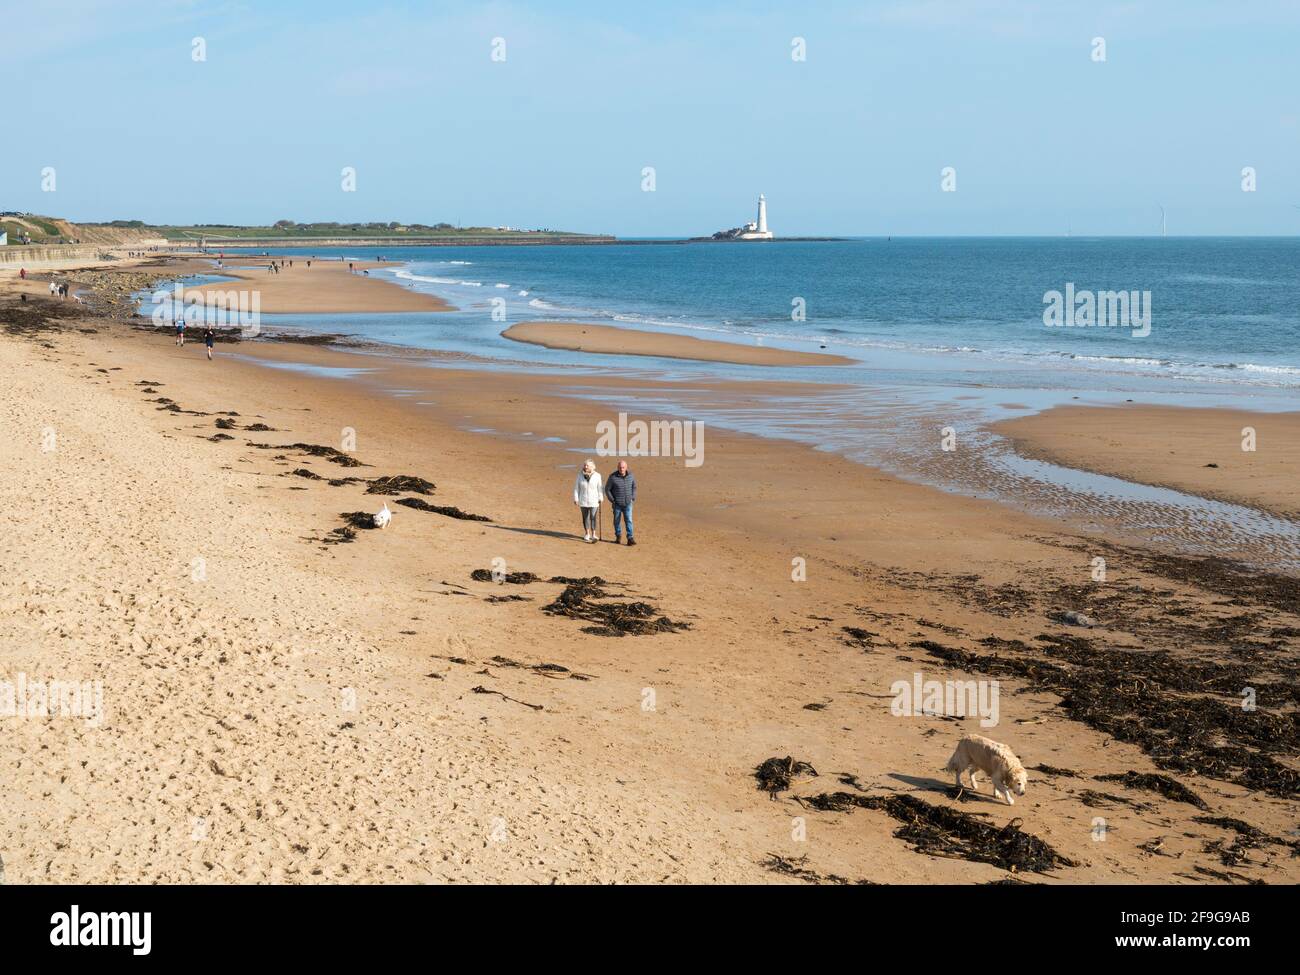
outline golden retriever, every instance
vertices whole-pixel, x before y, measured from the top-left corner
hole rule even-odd
[[[977,791],[976,772],[983,772],[992,779],[995,795],[1004,797],[1008,805],[1015,805],[1011,793],[1013,787],[1019,795],[1024,795],[1027,781],[1027,774],[1019,759],[1008,746],[977,735],[967,735],[962,737],[947,764],[946,770],[955,774],[957,789],[963,788],[962,774],[969,770],[972,791]]]

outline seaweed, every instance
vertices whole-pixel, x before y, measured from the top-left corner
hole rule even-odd
[[[529,670],[539,675],[553,679],[573,679],[583,681],[590,680],[593,675],[574,672],[568,668],[561,665],[549,663],[525,664],[507,657],[495,655],[491,658],[490,663],[499,667]]]
[[[1121,773],[1093,776],[1097,781],[1108,782],[1119,782],[1129,788],[1155,792],[1171,800],[1190,804],[1201,810],[1208,810],[1208,805],[1190,789],[1172,777],[1156,773],[1140,773],[1133,770]]]
[[[471,579],[480,582],[498,582],[520,585],[529,584],[539,581],[539,577],[531,572],[514,572],[502,574],[500,580],[496,579],[491,571],[486,569],[476,569],[471,572]]]
[[[770,798],[775,799],[778,792],[789,791],[794,776],[803,775],[818,776],[816,769],[809,763],[793,759],[792,755],[784,758],[773,757],[764,761],[754,769],[754,774],[760,790],[768,792]]]
[[[1069,769],[1043,764],[1031,766],[1031,770],[1039,771],[1050,775],[1074,778],[1080,777],[1082,773]]]
[[[284,476],[295,476],[309,480],[326,481],[329,486],[336,487],[360,483],[365,483],[365,479],[354,477],[332,478],[327,479],[306,468],[297,468],[289,472],[285,472]]]
[[[867,880],[851,880],[835,874],[821,874],[807,867],[807,855],[796,858],[769,853],[766,860],[762,861],[760,865],[775,873],[813,883],[839,885],[876,885],[876,882]]]
[[[296,443],[285,445],[278,445],[253,442],[249,441],[247,445],[256,449],[271,450],[294,450],[314,456],[322,457],[331,462],[347,467],[353,467],[366,466],[347,453],[328,446],[304,443]]]
[[[1092,808],[1107,808],[1117,804],[1126,805],[1140,811],[1144,811],[1153,808],[1148,804],[1142,803],[1119,795],[1088,789],[1083,789],[1077,795],[1080,801],[1086,806]]]
[[[456,519],[481,522],[492,522],[492,518],[466,512],[454,506],[431,505],[419,498],[400,498],[394,503],[418,510],[437,514]]]
[[[516,699],[501,692],[478,685],[471,689],[473,693],[499,696],[508,701],[522,705],[536,711],[540,711],[544,709],[543,705],[537,704],[533,704]]]
[[[1236,835],[1230,845],[1225,846],[1223,840],[1208,841],[1203,844],[1203,851],[1217,855],[1225,866],[1235,866],[1244,861],[1248,861],[1248,851],[1268,845],[1276,845],[1290,847],[1292,857],[1300,856],[1300,841],[1288,841],[1271,835],[1241,820],[1230,817],[1218,816],[1195,816],[1192,821],[1202,824],[1214,826],[1232,831]]]
[[[1300,745],[1296,714],[1248,710],[1191,693],[1215,690],[1226,693],[1249,683],[1249,669],[1236,664],[1206,664],[1181,660],[1168,652],[1103,650],[1085,637],[1044,634],[1037,639],[1047,646],[1039,650],[1023,643],[986,638],[982,644],[1016,652],[1016,656],[987,655],[951,648],[926,640],[910,644],[958,668],[998,676],[1018,676],[1061,696],[1060,705],[1075,719],[1126,742],[1137,744],[1163,769],[1208,775],[1286,798],[1294,796],[1300,783],[1300,772],[1273,757],[1273,753],[1295,754]],[[1051,655],[1050,661],[1027,655],[1038,651]]]
[[[348,526],[354,529],[375,529],[374,514],[370,512],[360,511],[347,512],[340,513],[340,517],[346,522]]]
[[[215,422],[215,426],[221,430],[225,430],[238,429],[238,425],[234,421],[224,417],[220,417]]]
[[[860,648],[868,649],[872,647],[872,640],[877,634],[862,628],[850,626],[842,626],[841,630],[848,636],[841,638],[847,645]]]
[[[972,815],[946,806],[935,805],[911,795],[866,796],[843,792],[796,798],[797,802],[821,811],[847,811],[855,807],[883,811],[904,824],[895,831],[894,836],[907,842],[918,852],[936,856],[988,863],[1015,872],[1045,873],[1059,867],[1076,867],[1078,863],[1062,855],[1042,839],[1021,829],[1024,821],[1014,817],[1001,829]]]
[[[366,493],[371,494],[381,494],[390,496],[405,492],[426,495],[434,494],[435,484],[415,475],[394,475],[372,479]]]
[[[623,602],[611,601],[611,594],[600,588],[605,581],[595,577],[568,580],[565,584],[565,588],[554,601],[542,610],[549,615],[563,616],[588,622],[594,624],[583,628],[583,632],[600,636],[615,637],[675,632],[690,629],[690,624],[662,616],[654,605],[639,601]]]

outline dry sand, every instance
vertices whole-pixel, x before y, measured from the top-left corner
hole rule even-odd
[[[1070,467],[1102,472],[1130,480],[1255,507],[1294,518],[1300,515],[1300,413],[1266,414],[1224,409],[1196,409],[1132,404],[1119,407],[1062,406],[1040,413],[1001,422],[995,429],[1013,439],[1020,454]],[[1252,451],[1242,448],[1252,444],[1246,430],[1254,430]]]
[[[313,259],[311,267],[306,266],[308,258],[293,257],[294,266],[271,274],[265,268],[271,259],[237,254],[226,258],[227,266],[219,271],[210,265],[206,273],[229,277],[260,293],[260,311],[267,313],[310,313],[333,312],[366,313],[450,311],[453,307],[435,296],[412,290],[376,274],[366,275],[361,272],[394,266],[371,262],[351,261],[356,271],[350,273],[348,261]],[[237,286],[231,283],[218,282],[193,288],[207,295],[226,292]],[[250,271],[246,266],[260,262],[264,262]]]
[[[600,325],[560,322],[523,322],[511,326],[501,333],[504,337],[549,348],[604,354],[648,356],[754,365],[771,365],[790,366],[851,364],[854,360],[839,355],[801,352],[761,346],[744,346],[737,343]]]
[[[998,866],[916,852],[883,811],[816,812],[791,797],[839,791],[911,795],[1003,824],[1013,819],[1080,865],[1029,878],[1051,883],[1296,882],[1300,870],[1286,847],[1264,845],[1230,868],[1206,844],[1231,842],[1230,829],[1194,821],[1198,808],[1090,776],[1158,769],[1142,748],[1069,718],[1055,694],[1003,677],[998,725],[889,710],[893,681],[971,677],[929,654],[930,645],[988,653],[987,639],[1033,642],[1043,633],[1095,640],[1097,654],[1123,646],[1220,652],[1222,629],[1252,614],[1251,632],[1300,627],[1295,611],[1248,599],[1221,609],[1222,595],[1170,575],[1166,563],[1114,556],[1108,587],[1088,587],[1097,546],[990,503],[948,496],[801,446],[709,431],[705,464],[691,470],[672,458],[636,458],[638,548],[582,544],[569,494],[579,455],[543,438],[588,444],[608,407],[562,397],[561,382],[269,343],[218,346],[217,362],[151,332],[95,321],[0,336],[0,502],[8,524],[0,545],[0,679],[102,680],[105,717],[97,727],[80,718],[0,718],[6,801],[0,805],[0,846],[9,882],[647,882],[790,881],[766,867],[770,855],[796,858],[814,876],[906,883],[980,883],[1008,877]],[[584,632],[582,621],[541,613],[562,587],[472,582],[471,570],[496,567],[541,575],[600,576],[691,630],[612,639]],[[1079,771],[1081,778],[1032,771],[1029,791],[1012,810],[984,794],[954,801],[942,768],[959,734],[971,730],[1008,742],[1025,762]],[[490,516],[492,523],[457,520],[396,505],[392,526],[338,546],[321,544],[346,511],[377,510],[381,497],[290,474],[298,468],[329,478],[415,473],[438,485],[428,501]],[[1180,774],[1217,815],[1238,818],[1281,838],[1296,824],[1300,803],[1217,778]],[[789,754],[817,768],[774,801],[755,787],[754,766]],[[375,369],[350,382],[271,369],[243,356]],[[353,430],[359,469],[272,444],[340,445]],[[1064,629],[1047,615],[1064,604],[1101,617],[1097,630]],[[793,559],[806,560],[806,582],[792,579]],[[1282,706],[1262,689],[1260,715]],[[1206,631],[1168,628],[1171,614]],[[237,424],[216,442],[218,418]]]

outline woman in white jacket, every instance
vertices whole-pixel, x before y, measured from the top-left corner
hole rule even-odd
[[[581,509],[584,532],[584,542],[596,543],[599,507],[603,496],[603,488],[601,476],[596,470],[594,462],[589,459],[584,464],[576,479],[574,489],[574,504]]]

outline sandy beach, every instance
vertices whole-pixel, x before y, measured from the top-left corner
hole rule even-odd
[[[1133,404],[1115,408],[1061,407],[997,424],[998,431],[1012,438],[1023,455],[1202,496],[1237,502],[1293,518],[1300,515],[1300,414],[1264,414],[1224,409],[1194,409]]]
[[[102,713],[2,717],[0,847],[9,883],[781,882],[786,883],[1296,883],[1295,679],[1300,675],[1300,581],[1084,535],[993,502],[945,494],[808,447],[709,429],[705,463],[689,468],[680,457],[635,457],[637,546],[584,542],[570,495],[577,466],[609,406],[564,395],[564,378],[277,342],[222,343],[215,361],[147,325],[60,307],[37,292],[20,310],[8,280],[0,297],[0,460],[9,529],[0,541],[0,680],[100,682]],[[1294,418],[1225,415],[1220,426],[1142,407],[1139,437],[1118,437],[1112,411],[1080,409],[1017,420],[1009,435],[1068,463],[1207,492],[1237,462],[1228,433],[1251,420],[1263,436],[1292,436]],[[257,278],[266,310],[387,310],[424,296],[326,264]],[[963,732],[1008,742],[1030,771],[1029,790],[1010,808],[983,791],[956,795],[943,765]],[[997,721],[898,709],[896,684],[917,680],[996,682]],[[1287,511],[1282,468],[1235,476],[1235,497]],[[791,781],[760,789],[756,768],[790,756]],[[718,397],[776,395],[780,383],[715,384]],[[991,839],[1010,824],[1034,840],[1028,860]],[[583,351],[631,350],[636,337],[580,337]],[[382,532],[345,514],[394,511]],[[732,354],[709,343],[683,338],[692,357]],[[932,832],[895,835],[911,816]],[[1177,453],[1145,456],[1164,437]],[[1258,709],[1241,710],[1247,684]]]
[[[292,257],[293,265],[271,274],[266,267],[271,259],[236,254],[226,259],[226,266],[217,271],[209,264],[207,271],[241,282],[259,293],[261,311],[267,313],[318,313],[327,312],[376,313],[450,310],[451,306],[437,297],[405,288],[393,280],[368,273],[386,267],[378,262],[348,261],[316,259],[308,266],[308,258]],[[199,286],[194,289],[206,295],[221,295],[236,286],[231,282],[218,282]]]
[[[601,354],[635,355],[752,365],[795,366],[848,364],[854,360],[838,355],[802,352],[759,346],[745,346],[735,343],[602,325],[558,322],[522,322],[511,326],[500,333],[505,337],[550,348]]]

